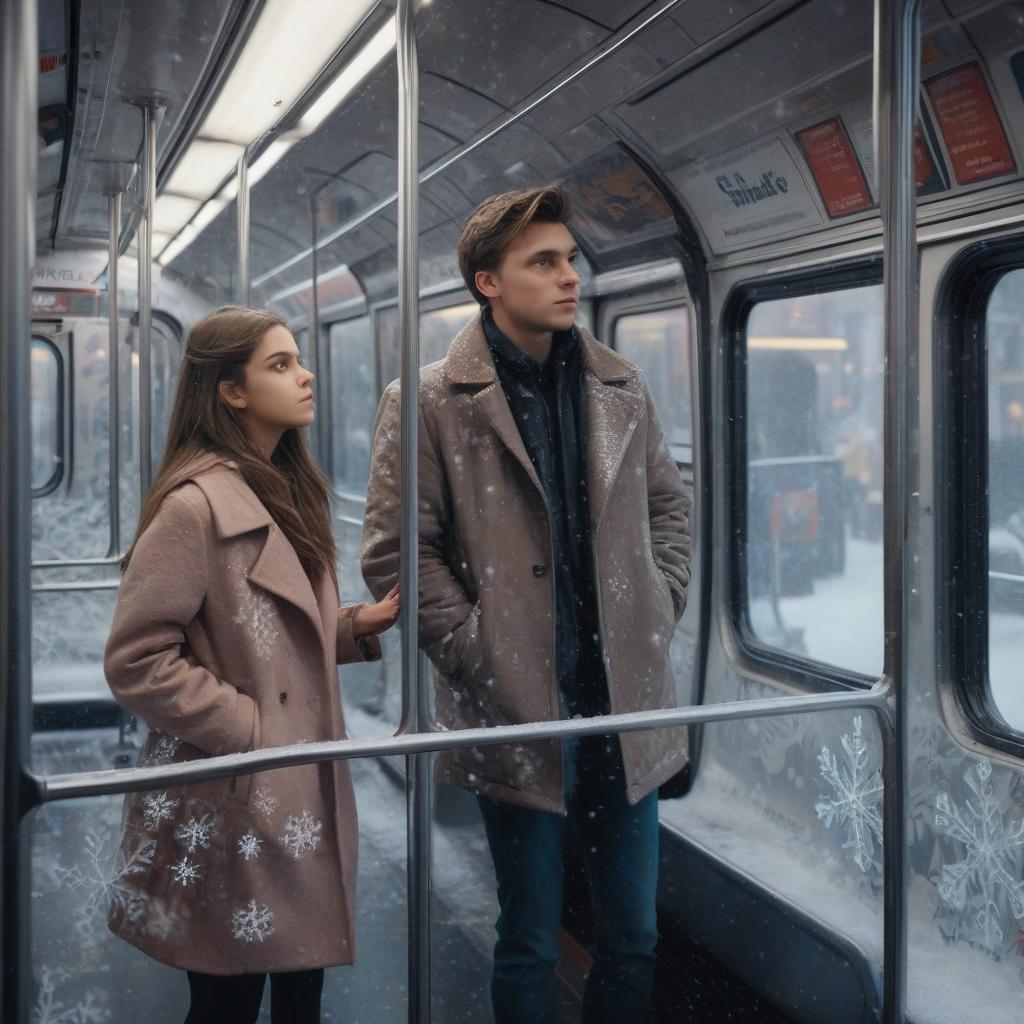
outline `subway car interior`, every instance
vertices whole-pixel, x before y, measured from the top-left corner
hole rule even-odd
[[[148,958],[106,928],[112,902],[157,932],[175,929],[174,914],[132,903],[133,860],[115,857],[124,794],[199,778],[203,764],[138,763],[147,727],[115,704],[102,665],[124,554],[161,455],[186,334],[202,315],[227,302],[269,308],[285,318],[317,379],[318,413],[308,441],[331,486],[341,597],[361,601],[360,542],[375,415],[386,385],[440,359],[478,307],[460,276],[455,246],[465,218],[489,195],[555,183],[571,196],[582,283],[577,322],[643,370],[673,459],[694,489],[689,600],[671,645],[678,707],[628,715],[501,726],[488,743],[671,726],[689,764],[660,794],[659,934],[650,1021],[1001,1023],[1024,1021],[1024,678],[1024,373],[1024,3],[1019,0],[93,0],[4,0],[0,30],[0,329],[3,676],[3,1020],[40,1024],[184,1020],[189,992],[181,973]],[[436,754],[472,741],[434,724],[431,668],[416,652],[416,622],[405,607],[379,662],[345,667],[339,676],[348,740],[215,758],[221,776],[348,758],[359,806],[358,962],[326,971],[323,1020],[347,1024],[492,1022],[488,985],[497,904],[485,833],[471,793],[432,781]],[[576,1021],[595,934],[578,850],[568,858],[558,974],[559,1021]],[[402,409],[415,439],[415,402]]]

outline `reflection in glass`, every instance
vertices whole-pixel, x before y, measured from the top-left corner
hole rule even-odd
[[[871,286],[757,303],[749,316],[746,335],[747,521],[746,553],[750,627],[759,643],[871,676],[882,671],[882,392],[883,347],[881,286]]]
[[[985,331],[987,362],[988,420],[988,446],[989,680],[992,699],[999,714],[1015,729],[1024,729],[1024,693],[1019,682],[1019,667],[1024,656],[1024,465],[1024,305],[1021,298],[1024,281],[1024,270],[1013,270],[1002,277],[991,294],[986,312]]]
[[[50,344],[41,340],[33,339],[31,345],[31,373],[30,406],[32,446],[31,485],[33,490],[49,486],[60,469],[60,444],[59,429],[60,423],[59,366],[57,352]]]

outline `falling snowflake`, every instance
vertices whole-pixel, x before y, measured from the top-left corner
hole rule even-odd
[[[173,810],[178,804],[178,799],[170,799],[166,792],[148,794],[143,801],[143,809],[144,823],[147,830],[152,831],[157,831],[162,822],[171,819]]]
[[[210,845],[212,830],[212,822],[208,821],[209,816],[205,815],[201,818],[191,817],[187,823],[179,826],[175,831],[175,837],[179,843],[186,847],[188,853],[195,853],[197,848],[208,849]]]
[[[274,914],[266,904],[258,905],[255,899],[251,899],[245,908],[234,910],[232,917],[232,934],[235,939],[247,943],[262,942],[272,934]]]
[[[274,650],[279,634],[275,626],[276,612],[273,600],[264,591],[251,589],[252,585],[241,601],[239,609],[234,618],[235,623],[246,628],[250,635],[255,653],[262,662],[268,660]]]
[[[115,849],[114,839],[116,833],[86,832],[83,843],[83,857],[71,867],[55,866],[51,872],[57,886],[85,894],[85,898],[76,915],[76,929],[82,937],[89,941],[95,941],[98,926],[109,910],[119,914],[125,921],[138,921],[145,911],[149,896],[129,883],[132,877],[141,874],[152,864],[157,841],[147,838],[141,839],[129,855]]]
[[[255,789],[254,798],[254,803],[258,811],[268,817],[270,817],[276,809],[279,803],[278,799],[274,797],[269,788],[261,786]]]
[[[1024,919],[1024,882],[1018,880],[1024,851],[1024,819],[1007,824],[1001,811],[1001,802],[994,794],[991,782],[992,768],[990,762],[983,760],[971,766],[964,775],[964,779],[977,798],[976,802],[966,800],[962,811],[946,792],[937,795],[935,824],[938,831],[962,843],[966,849],[964,859],[952,864],[943,864],[938,882],[938,893],[943,902],[959,912],[970,909],[986,942],[993,946],[1000,944],[1005,936],[999,920],[1008,913],[1016,920]]]
[[[821,776],[835,790],[835,795],[819,800],[815,806],[816,813],[829,829],[834,824],[846,827],[848,837],[842,848],[848,850],[860,869],[865,872],[878,863],[876,852],[882,847],[882,829],[881,806],[883,786],[879,770],[871,771],[868,766],[868,748],[863,736],[861,719],[858,715],[854,720],[853,733],[841,736],[845,763],[841,765],[827,745],[823,747],[818,757]]]
[[[307,853],[315,850],[319,847],[321,839],[322,823],[311,816],[305,809],[302,814],[289,816],[285,823],[283,831],[279,838],[288,851],[297,860]]]
[[[144,760],[145,766],[149,767],[171,763],[182,744],[182,739],[168,734],[163,734],[158,740],[149,754]]]
[[[171,871],[174,877],[174,882],[186,887],[191,883],[198,881],[200,870],[198,865],[191,861],[187,857],[183,857],[181,861],[171,866]]]
[[[251,829],[238,839],[238,851],[244,858],[247,861],[257,858],[260,854],[262,850],[263,840],[258,837],[254,830]]]
[[[32,1024],[103,1024],[111,1019],[111,1010],[101,1002],[101,997],[94,988],[87,989],[82,999],[72,1006],[66,1006],[57,994],[58,986],[64,983],[71,973],[61,968],[53,969],[43,967],[39,987],[32,1011]]]

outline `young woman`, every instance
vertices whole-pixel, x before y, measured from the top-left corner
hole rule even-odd
[[[397,587],[378,603],[339,607],[327,484],[307,452],[302,430],[314,420],[312,378],[284,321],[269,311],[224,306],[198,322],[189,334],[162,464],[142,513],[135,541],[122,566],[124,574],[105,657],[107,679],[118,701],[151,727],[140,765],[168,764],[262,748],[345,737],[335,664],[380,658],[378,635],[396,621],[399,610]],[[192,1001],[186,1024],[253,1022],[258,1014],[267,973],[271,976],[273,1020],[301,1024],[318,1021],[324,966],[353,963],[357,836],[356,810],[347,762],[337,761],[130,795],[126,800],[121,849],[109,920],[113,932],[162,962],[187,971]]]

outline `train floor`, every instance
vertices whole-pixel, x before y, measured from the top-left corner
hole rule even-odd
[[[122,802],[120,796],[55,803],[35,812],[32,821],[32,972],[35,985],[32,1024],[68,1024],[79,1021],[113,1024],[181,1024],[187,1011],[187,984],[183,973],[157,963],[110,934],[105,926],[110,873]],[[406,981],[407,955],[405,807],[399,765],[360,760],[351,764],[360,808],[360,861],[357,965],[327,970],[323,1002],[323,1024],[403,1024],[407,1019]],[[483,833],[472,800],[441,798],[433,832],[434,872],[432,881],[431,982],[432,1019],[440,1024],[489,1024],[493,1021],[488,992],[490,950],[496,908],[493,879]],[[699,950],[676,938],[659,946],[654,1001],[648,1024],[744,1024],[783,1024],[787,1021]],[[116,735],[110,730],[40,733],[34,739],[34,766],[41,772],[59,772],[111,767]],[[580,942],[563,932],[561,967],[558,972],[559,1024],[578,1021],[589,954]],[[270,1021],[268,998],[259,1021]]]

